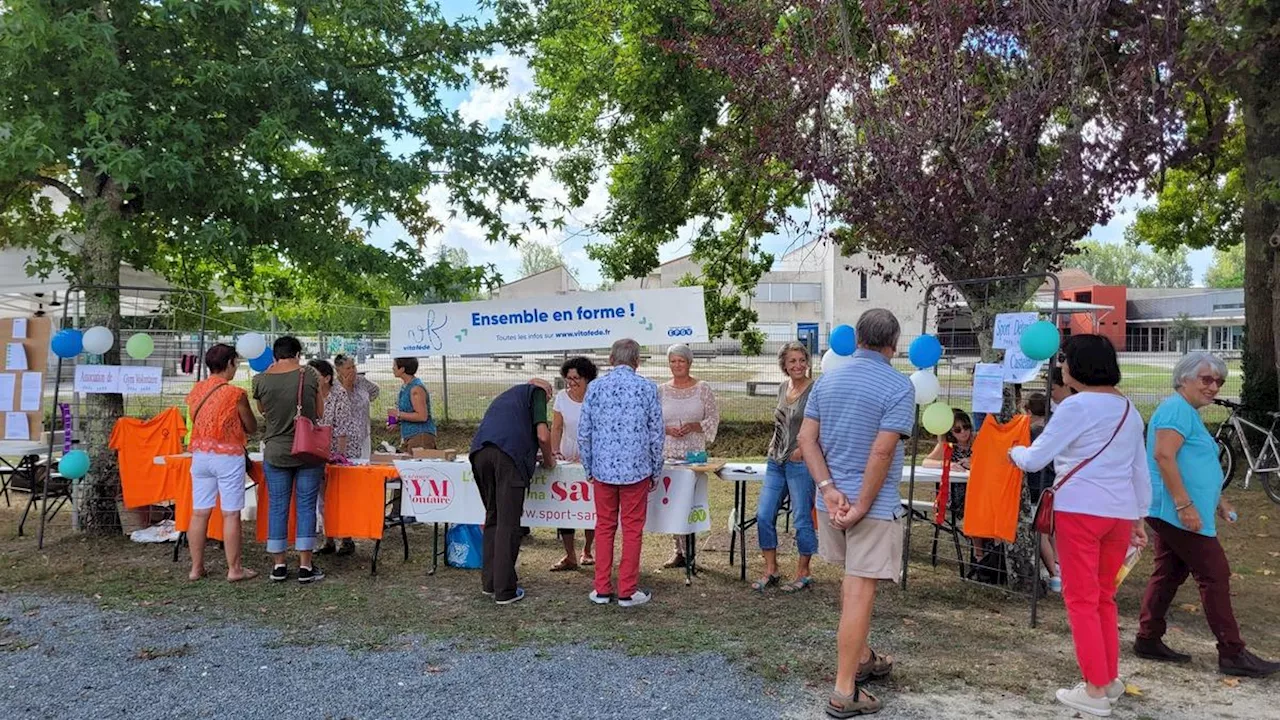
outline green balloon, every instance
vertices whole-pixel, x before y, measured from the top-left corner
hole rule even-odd
[[[953,425],[954,417],[952,408],[944,402],[938,401],[927,406],[922,412],[921,421],[922,426],[930,433],[936,436],[941,436],[950,431]]]
[[[128,355],[133,359],[143,360],[149,357],[154,351],[154,340],[148,333],[138,333],[130,337],[126,344],[125,348]]]

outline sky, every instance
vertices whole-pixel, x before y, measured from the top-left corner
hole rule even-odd
[[[445,189],[438,188],[428,193],[428,199],[444,229],[432,238],[426,250],[428,258],[442,245],[466,249],[473,264],[494,264],[506,283],[519,278],[520,252],[511,246],[489,244],[480,225],[460,214],[450,220]],[[465,119],[498,126],[515,100],[531,91],[534,86],[532,73],[523,59],[498,51],[487,63],[507,71],[508,83],[504,88],[475,87],[463,92],[449,92],[441,98],[448,108],[456,108]],[[542,243],[558,249],[582,286],[591,289],[602,281],[598,265],[586,256],[587,243],[607,241],[586,231],[585,226],[606,208],[607,192],[603,182],[597,182],[583,207],[573,211],[564,230],[534,231],[525,237],[527,241]],[[1106,225],[1094,226],[1089,238],[1108,243],[1122,243],[1125,228],[1132,223],[1138,210],[1151,200],[1141,195],[1131,195],[1117,203],[1114,216]],[[371,229],[370,242],[386,248],[408,235],[397,222],[389,221]],[[563,189],[544,172],[533,180],[534,193],[545,198],[567,199]],[[780,235],[763,238],[762,248],[778,257],[805,240]],[[1194,284],[1199,285],[1212,257],[1212,249],[1192,251],[1189,256]],[[666,261],[687,254],[690,250],[687,233],[660,249],[660,261]],[[477,15],[473,0],[446,0],[441,4],[446,16]],[[520,220],[521,212],[508,213],[508,220]]]

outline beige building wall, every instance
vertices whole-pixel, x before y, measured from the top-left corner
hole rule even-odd
[[[559,265],[554,268],[529,276],[501,286],[492,294],[495,299],[513,299],[561,294],[580,291],[580,287],[577,281],[569,271],[563,265]]]

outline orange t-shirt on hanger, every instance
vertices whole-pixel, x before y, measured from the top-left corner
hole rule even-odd
[[[129,417],[119,419],[114,427],[108,446],[118,452],[123,500],[126,508],[135,508],[176,499],[178,489],[167,482],[165,466],[155,464],[155,458],[181,453],[185,426],[182,415],[177,408],[172,407],[147,420]]]
[[[976,538],[992,538],[1010,542],[1015,541],[1024,473],[1009,460],[1008,452],[1011,447],[1030,445],[1030,415],[1017,415],[1007,423],[1000,424],[992,414],[987,416],[973,443],[965,505],[963,529],[965,535]]]

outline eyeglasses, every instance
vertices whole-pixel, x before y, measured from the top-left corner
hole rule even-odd
[[[953,434],[958,434],[964,432],[970,432],[972,428],[965,426],[955,426],[951,429]]]
[[[1198,377],[1202,385],[1214,385],[1220,388],[1225,384],[1225,380],[1226,379],[1208,375],[1202,375]]]

